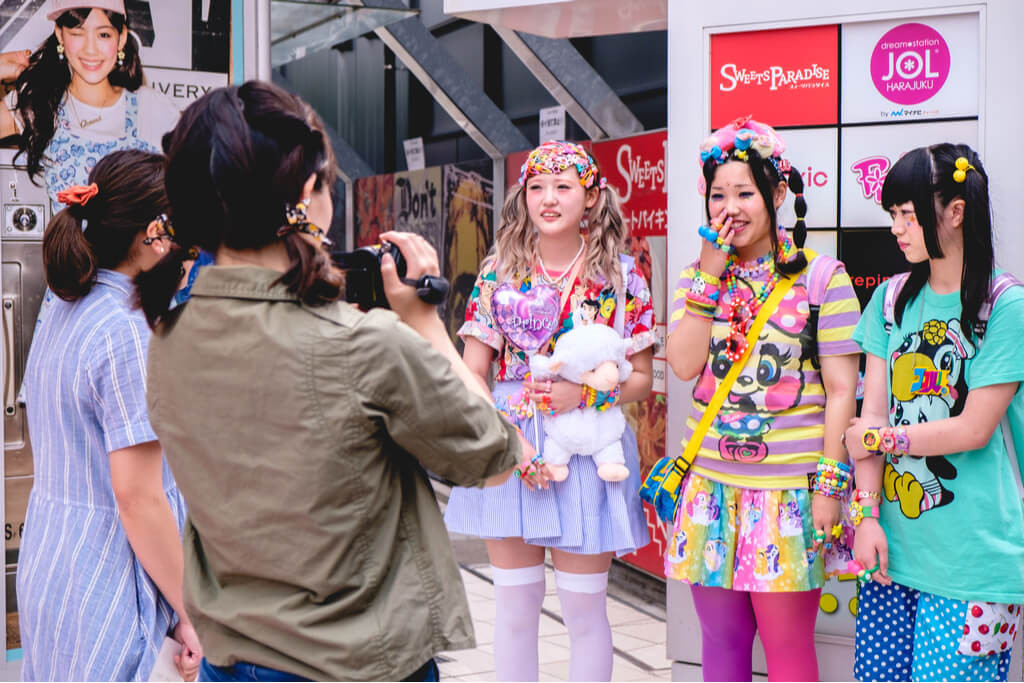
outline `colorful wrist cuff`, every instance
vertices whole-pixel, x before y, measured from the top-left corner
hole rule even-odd
[[[880,517],[880,506],[875,505],[867,506],[863,506],[856,500],[852,500],[848,507],[849,516],[854,526],[859,526],[865,517],[879,519]]]

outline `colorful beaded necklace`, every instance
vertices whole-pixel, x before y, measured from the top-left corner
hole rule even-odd
[[[725,274],[725,280],[730,299],[729,325],[730,329],[726,349],[726,357],[732,362],[737,362],[745,351],[748,345],[746,334],[753,319],[772,292],[780,277],[774,262],[773,255],[770,251],[768,254],[758,259],[753,267],[746,264],[740,264],[731,258]],[[768,278],[749,302],[739,296],[738,277],[749,279],[766,271],[768,272]],[[754,289],[753,282],[750,286],[753,295]]]

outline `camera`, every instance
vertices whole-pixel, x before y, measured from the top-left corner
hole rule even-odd
[[[365,311],[374,308],[390,308],[384,290],[384,285],[381,273],[381,261],[384,254],[390,254],[393,258],[398,276],[403,283],[416,288],[419,298],[428,304],[437,305],[445,301],[449,290],[448,280],[437,276],[425,275],[415,280],[406,277],[407,265],[404,257],[397,246],[387,241],[379,244],[360,248],[353,251],[333,254],[333,258],[338,267],[346,272],[346,300]]]

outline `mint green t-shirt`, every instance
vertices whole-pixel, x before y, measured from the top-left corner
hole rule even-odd
[[[888,538],[890,576],[900,584],[949,598],[1004,603],[1024,603],[1024,508],[1002,430],[998,428],[984,448],[940,456],[887,456],[883,479],[881,522]],[[906,306],[901,323],[887,330],[883,311],[885,284],[878,287],[852,336],[865,351],[886,360],[890,425],[932,422],[961,414],[970,390],[996,384],[1024,382],[1024,287],[1011,287],[998,298],[981,341],[961,329],[959,292],[938,296],[928,285]],[[921,374],[914,369],[925,368],[925,386],[946,370],[948,391],[923,395],[915,385]],[[1018,387],[1011,409],[1024,410],[1024,389]]]

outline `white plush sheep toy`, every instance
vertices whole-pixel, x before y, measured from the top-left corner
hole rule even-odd
[[[592,456],[598,467],[598,476],[605,481],[622,481],[628,477],[621,441],[626,422],[618,403],[601,410],[591,407],[574,409],[568,412],[543,418],[545,437],[543,448],[543,457],[555,481],[563,481],[568,475],[568,465],[571,455]],[[578,384],[585,384],[600,392],[610,392],[631,374],[632,366],[625,356],[631,348],[630,341],[622,338],[613,328],[600,324],[578,324],[559,338],[551,356],[533,355],[530,361],[531,372],[535,381],[562,378]]]

